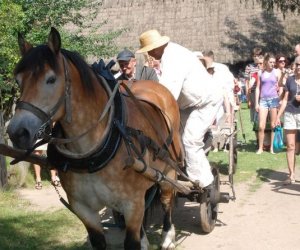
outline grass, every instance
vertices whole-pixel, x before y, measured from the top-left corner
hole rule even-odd
[[[86,232],[84,227],[80,221],[71,213],[67,210],[61,210],[53,212],[36,212],[30,211],[28,202],[20,199],[16,193],[12,192],[0,192],[0,243],[1,249],[13,249],[17,250],[26,249],[30,250],[41,249],[45,250],[56,249],[60,250],[69,249],[73,250],[80,249],[82,250],[89,249],[85,242]]]
[[[255,134],[252,130],[252,125],[250,121],[250,112],[246,105],[242,103],[241,109],[241,113],[237,112],[236,117],[238,121],[238,140],[239,144],[238,149],[238,162],[236,174],[235,173],[234,178],[235,182],[249,182],[264,181],[273,171],[283,170],[287,169],[285,149],[283,151],[273,155],[268,152],[264,152],[263,154],[259,155],[255,154],[256,148],[256,143]],[[209,156],[209,160],[215,163],[219,166],[220,172],[226,174],[228,167],[228,153],[221,151],[217,153],[210,152]],[[245,144],[244,135],[246,139],[246,143]],[[242,127],[241,124],[241,119],[242,121]]]

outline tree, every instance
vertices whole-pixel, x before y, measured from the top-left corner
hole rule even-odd
[[[296,13],[300,14],[300,0],[257,0],[255,1],[261,3],[262,8],[268,11],[273,11],[275,8],[279,10],[283,13],[284,17],[288,12]],[[249,2],[249,0],[244,0],[247,2]],[[251,0],[253,1],[255,0]]]
[[[4,112],[3,117],[6,122],[11,112],[12,101],[16,91],[15,83],[12,77],[13,69],[19,58],[19,51],[17,45],[17,31],[26,34],[26,39],[33,44],[37,44],[44,43],[51,26],[56,27],[61,32],[64,47],[71,50],[75,50],[85,57],[93,56],[106,58],[112,56],[117,52],[117,47],[112,41],[126,30],[120,29],[104,34],[100,34],[96,31],[99,30],[99,25],[95,29],[93,22],[99,9],[102,5],[102,0],[63,0],[59,1],[55,0],[0,0],[0,48],[0,86],[1,94],[0,107]],[[106,20],[101,24],[106,24]]]
[[[15,41],[15,35],[17,30],[22,29],[23,26],[22,23],[24,15],[20,6],[9,1],[1,1],[0,8],[0,38],[1,36],[0,45],[0,112],[0,143],[4,143],[4,131],[5,119],[8,119],[11,109],[13,98],[15,91],[14,84],[12,80],[12,70],[14,65],[18,58],[17,45]],[[0,188],[3,188],[7,181],[7,173],[5,157],[0,155]]]
[[[54,27],[59,30],[62,37],[64,47],[70,50],[75,50],[85,57],[93,56],[105,58],[112,56],[117,52],[117,48],[113,41],[118,36],[125,30],[122,29],[103,34],[99,34],[99,24],[95,29],[93,22],[99,9],[102,5],[102,0],[63,0],[59,1],[55,0],[0,0],[0,92],[0,115],[3,119],[3,124],[10,118],[12,105],[17,92],[17,88],[13,76],[13,69],[19,59],[19,51],[17,43],[17,31],[26,35],[26,39],[33,44],[39,44],[44,43],[51,27]],[[5,131],[1,126],[0,131]],[[1,175],[1,164],[0,166],[0,177]],[[108,21],[103,21],[103,25]]]

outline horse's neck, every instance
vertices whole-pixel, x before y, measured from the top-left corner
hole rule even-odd
[[[70,143],[66,146],[72,153],[84,153],[88,152],[98,145],[101,141],[108,121],[108,113],[99,123],[99,119],[108,100],[108,96],[104,88],[95,80],[94,86],[95,90],[93,93],[88,94],[83,90],[82,85],[78,82],[72,82],[72,90],[71,106],[72,120],[70,123],[66,121],[61,121],[65,136],[68,138],[81,138],[74,140],[74,142]],[[83,133],[84,135],[80,137]]]

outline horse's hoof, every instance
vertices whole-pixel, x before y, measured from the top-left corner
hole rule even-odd
[[[174,250],[175,248],[175,229],[173,224],[168,232],[164,231],[162,233],[162,240],[161,249],[164,250]]]
[[[175,244],[172,242],[171,242],[167,244],[163,244],[161,247],[161,250],[175,250]]]

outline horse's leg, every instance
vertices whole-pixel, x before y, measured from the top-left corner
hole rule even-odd
[[[172,187],[171,187],[169,183],[164,184],[166,185],[161,185],[161,197],[160,199],[163,207],[164,213],[163,226],[161,248],[163,250],[171,250],[175,249],[175,229],[173,224],[172,223],[172,217],[171,217],[173,202],[174,195],[174,191]]]
[[[142,228],[142,225],[144,213],[144,204],[138,203],[139,204],[135,203],[136,204],[130,204],[130,209],[127,209],[124,213],[126,224],[126,235],[124,243],[124,249],[127,250],[137,250],[146,249],[149,248],[145,246],[146,242],[147,242],[146,235],[144,235],[144,232]],[[142,249],[141,243],[141,237],[142,239],[143,247]],[[137,200],[142,201],[143,201],[143,198]]]
[[[93,249],[96,250],[105,250],[106,248],[106,242],[105,238],[101,224],[101,219],[99,213],[99,211],[95,211],[89,208],[89,207],[79,203],[76,203],[72,202],[72,208],[74,212],[77,216],[83,223],[88,233],[89,239]]]

